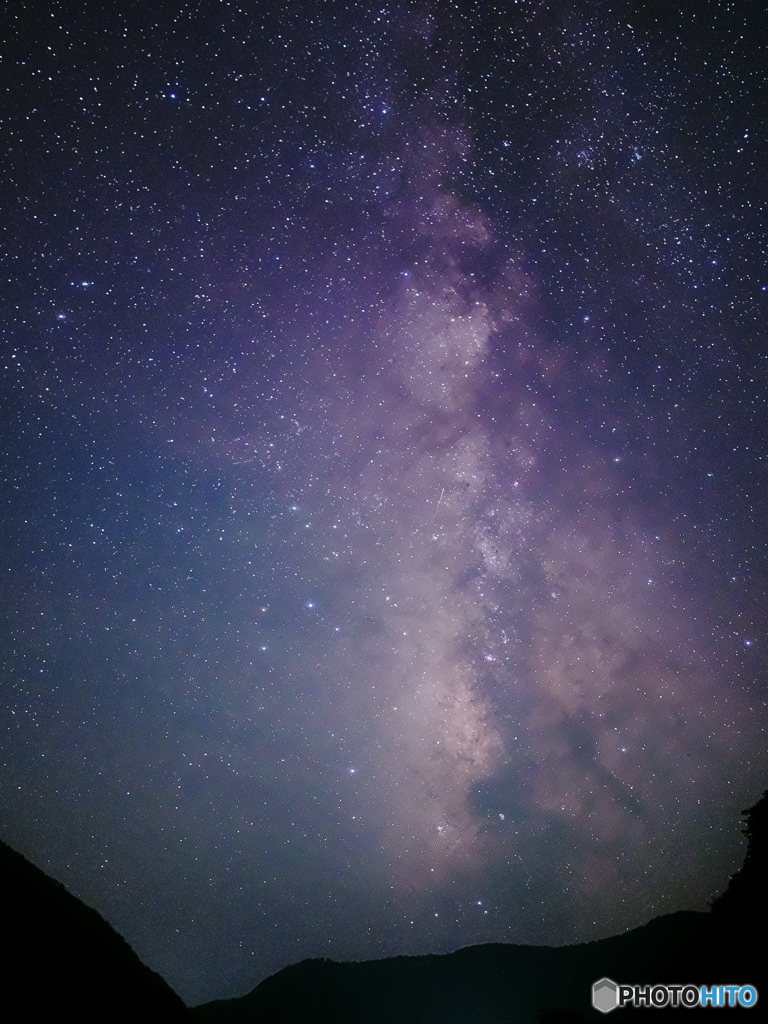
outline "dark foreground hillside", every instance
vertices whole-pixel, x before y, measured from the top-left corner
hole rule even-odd
[[[243,998],[208,1003],[191,1011],[201,1024],[277,1024],[284,1021],[299,1024],[428,1024],[566,1024],[602,1020],[617,1024],[631,1015],[651,1014],[650,1021],[681,1017],[696,1019],[703,1009],[615,1011],[605,1017],[591,1008],[591,983],[606,976],[619,983],[753,984],[763,997],[754,1008],[723,1011],[747,1015],[750,1022],[768,1020],[768,943],[764,937],[768,911],[768,793],[753,809],[744,812],[749,846],[744,864],[708,913],[683,912],[662,917],[628,933],[587,944],[559,948],[494,945],[471,947],[443,956],[401,957],[362,963],[338,963],[328,960],[307,960],[268,978]]]
[[[358,963],[337,963],[325,959],[308,960],[279,972],[242,998],[208,1003],[191,1011],[201,1024],[229,1024],[294,1022],[304,1024],[417,1024],[537,1024],[542,1010],[573,1010],[590,1015],[590,984],[605,974],[625,982],[648,980],[680,946],[691,941],[707,915],[683,912],[656,919],[643,927],[619,936],[577,946],[555,948],[494,944],[466,948],[448,955],[403,957]],[[577,1019],[560,1013],[543,1015],[553,1021]]]
[[[590,1007],[592,982],[606,976],[620,983],[752,984],[762,994],[756,1007],[724,1011],[727,1020],[768,1020],[765,924],[768,913],[768,793],[745,816],[749,847],[743,866],[708,913],[682,912],[662,917],[628,933],[595,942],[560,948],[494,944],[467,948],[442,956],[399,957],[361,963],[337,963],[326,959],[307,960],[278,972],[242,998],[212,1002],[189,1011],[161,977],[142,964],[126,942],[96,913],[6,845],[0,842],[0,890],[3,938],[0,1020],[104,1022],[152,1024],[196,1021],[200,1024],[515,1024],[581,1024],[602,1019],[619,1024],[631,1014],[650,1014],[649,1021],[696,1017],[705,1010],[615,1011],[605,1018]]]
[[[661,980],[692,982],[696,984],[753,984],[758,990],[761,999],[753,1009],[727,1010],[728,1015],[735,1012],[748,1014],[747,1021],[768,1020],[768,940],[765,935],[768,922],[768,790],[754,807],[743,812],[748,848],[742,868],[732,876],[725,891],[713,902],[711,912],[706,915],[704,926],[692,942],[681,949],[663,972]],[[671,1018],[683,1019],[688,1010],[657,1012],[659,1020]],[[617,1015],[611,1015],[611,1022],[616,1021]]]
[[[0,996],[0,1019],[7,1021],[51,1022],[68,1019],[83,1024],[126,1024],[139,1021],[148,1024],[189,1021],[189,1010],[159,975],[144,966],[130,947],[103,918],[11,848],[0,842],[0,927],[2,931],[2,992]]]

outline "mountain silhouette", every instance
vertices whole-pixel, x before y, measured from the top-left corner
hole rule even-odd
[[[712,902],[711,910],[693,941],[681,949],[660,975],[659,980],[700,985],[752,984],[762,997],[750,1011],[749,1021],[768,1020],[768,945],[765,935],[768,918],[768,790],[757,803],[752,809],[742,811],[748,847],[742,868],[732,876],[725,891]],[[662,1019],[681,1018],[690,1011],[682,1009],[657,1012]],[[620,1014],[610,1018],[619,1024]]]
[[[752,1023],[768,1019],[764,929],[768,911],[768,790],[754,808],[744,812],[748,849],[743,865],[707,913],[678,911],[621,935],[573,946],[551,947],[492,944],[468,947],[446,955],[404,956],[358,963],[313,958],[283,969],[240,998],[214,1001],[189,1010],[158,974],[149,969],[99,914],[0,841],[4,990],[0,998],[0,1014],[5,1020],[54,1020],[67,1015],[80,1022],[223,1024],[546,1024],[582,1024],[607,1019],[591,1007],[592,983],[605,976],[619,983],[752,984],[762,994],[756,1006],[748,1010]],[[703,1009],[653,1010],[651,1020],[690,1017]],[[646,1011],[627,1009],[610,1013],[609,1024],[620,1024],[628,1015]]]
[[[768,789],[753,808],[742,812],[745,819],[744,833],[748,839],[748,848],[742,868],[732,876],[724,893],[713,901],[710,916],[703,932],[691,953],[700,958],[700,962],[713,978],[716,972],[721,978],[726,974],[731,982],[740,977],[743,981],[766,973],[767,947],[765,929],[768,918]],[[765,994],[768,1003],[768,989]]]
[[[680,946],[691,942],[707,917],[706,913],[680,912],[652,920],[649,924],[619,936],[574,946],[546,947],[494,944],[470,947],[445,955],[399,957],[359,963],[339,963],[324,959],[308,960],[280,971],[242,998],[207,1003],[191,1011],[200,1024],[244,1024],[281,1022],[323,1024],[426,1024],[433,1021],[448,1024],[532,1024],[542,1021],[560,1022],[599,1019],[591,1008],[591,983],[606,975],[627,983],[646,981],[657,974]]]
[[[606,1019],[615,1024],[642,1010],[616,1010],[606,1017],[591,1008],[591,984],[605,976],[619,983],[752,984],[764,995],[761,1002],[749,1011],[752,1022],[768,1019],[768,992],[764,930],[768,912],[768,790],[754,808],[744,812],[749,846],[742,869],[733,875],[725,892],[713,901],[710,912],[680,912],[660,917],[625,934],[589,943],[563,947],[537,947],[496,944],[471,947],[441,956],[398,957],[360,963],[339,963],[324,959],[307,960],[276,973],[242,998],[209,1002],[191,1010],[199,1024],[359,1024],[428,1024],[579,1024]],[[652,1020],[709,1012],[702,1009],[654,1010]]]
[[[189,1010],[163,979],[143,964],[127,943],[102,917],[10,847],[0,841],[0,924],[3,934],[2,973],[4,985],[0,1000],[0,1019],[36,1022],[70,1019],[82,1024],[118,1024],[190,1022]]]

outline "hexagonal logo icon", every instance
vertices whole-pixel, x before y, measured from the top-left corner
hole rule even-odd
[[[607,1013],[618,1007],[618,985],[609,978],[603,978],[593,984],[592,993],[592,1004],[595,1009],[603,1013]]]

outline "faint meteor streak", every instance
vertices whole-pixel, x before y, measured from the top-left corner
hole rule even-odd
[[[445,488],[443,487],[439,498],[436,505],[433,520],[435,522],[438,514],[440,505],[443,499],[445,492]]]

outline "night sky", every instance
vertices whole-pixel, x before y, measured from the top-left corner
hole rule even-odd
[[[677,4],[549,0],[188,4],[13,3],[3,30],[0,519],[0,836],[98,910],[189,1003],[243,994],[275,970],[312,955],[348,959],[443,951],[485,941],[562,944],[610,935],[676,909],[705,909],[745,854],[738,816],[768,785],[765,673],[768,655],[766,166],[765,5],[698,0]]]

